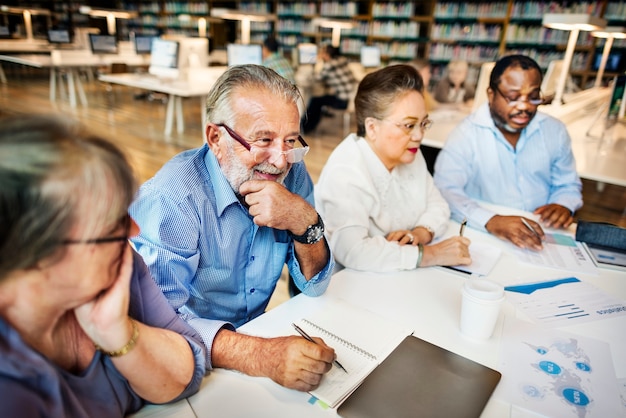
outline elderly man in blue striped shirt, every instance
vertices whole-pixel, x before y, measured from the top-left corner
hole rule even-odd
[[[326,290],[335,263],[324,237],[323,222],[313,206],[313,183],[302,160],[309,148],[300,135],[301,97],[296,86],[265,67],[255,65],[231,66],[219,79],[207,98],[205,134],[206,143],[202,147],[185,151],[166,163],[156,175],[142,186],[130,211],[142,231],[133,241],[162,291],[182,318],[199,332],[207,348],[207,369],[218,367],[233,369],[255,376],[266,376],[286,387],[307,391],[317,387],[324,373],[330,370],[335,354],[333,349],[323,344],[312,343],[300,337],[258,338],[237,333],[235,329],[264,312],[285,264],[297,287],[306,295],[318,296]]]

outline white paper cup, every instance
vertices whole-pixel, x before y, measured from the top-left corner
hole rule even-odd
[[[460,324],[461,333],[466,336],[474,339],[485,340],[490,338],[493,333],[494,328],[499,316],[501,305],[504,298],[504,291],[503,286],[493,281],[483,279],[471,278],[466,280],[462,288],[462,300]]]

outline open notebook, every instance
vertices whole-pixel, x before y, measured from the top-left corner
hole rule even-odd
[[[312,337],[321,337],[325,343],[335,349],[337,359],[348,373],[334,366],[322,379],[320,386],[310,393],[321,401],[332,407],[337,406],[396,348],[405,337],[412,334],[412,330],[407,328],[367,310],[353,306],[339,299],[306,318],[301,319],[295,323]]]

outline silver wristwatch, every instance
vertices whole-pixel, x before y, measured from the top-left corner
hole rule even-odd
[[[317,223],[308,226],[304,234],[300,235],[296,235],[288,231],[291,238],[298,242],[306,244],[314,244],[320,241],[324,236],[324,225],[321,217],[318,212],[318,218]]]

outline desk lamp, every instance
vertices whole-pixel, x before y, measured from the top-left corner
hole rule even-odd
[[[107,22],[107,27],[109,35],[116,35],[116,19],[129,19],[137,17],[139,13],[132,11],[119,10],[111,9],[98,9],[92,8],[88,6],[80,6],[79,11],[80,13],[88,15],[92,17],[102,17],[106,18]]]
[[[51,18],[50,20],[51,13],[48,9],[34,8],[29,8],[17,7],[2,5],[0,8],[0,12],[6,13],[17,14],[22,14],[24,21],[25,29],[28,41],[33,41],[32,20],[32,15],[42,15],[47,16],[48,24],[49,28],[51,25]]]
[[[198,30],[198,37],[202,38],[206,37],[207,27],[207,22],[215,23],[217,22],[221,22],[221,19],[219,19],[208,17],[194,17],[188,14],[179,14],[178,19],[182,22],[190,22],[193,20],[197,20]]]
[[[335,20],[324,18],[315,18],[311,21],[314,26],[318,26],[332,29],[332,46],[339,48],[340,46],[340,35],[342,29],[350,29],[355,26],[353,22],[342,20]]]
[[[552,103],[556,106],[560,106],[562,102],[562,98],[567,78],[571,64],[578,36],[580,31],[589,31],[598,30],[604,28],[608,22],[604,19],[586,14],[549,14],[544,15],[542,22],[543,26],[553,29],[570,31],[570,34],[565,54],[563,67],[557,85],[555,96]]]
[[[601,81],[606,65],[611,47],[614,39],[626,39],[626,27],[621,27],[609,26],[601,30],[591,32],[592,36],[600,38],[605,38],[605,43],[602,56],[601,61],[596,78],[594,85],[594,87],[601,87]]]
[[[276,21],[276,15],[261,13],[248,12],[219,8],[213,8],[211,11],[211,16],[227,20],[236,20],[241,22],[241,43],[245,45],[250,43],[250,27],[252,21],[259,22]]]

